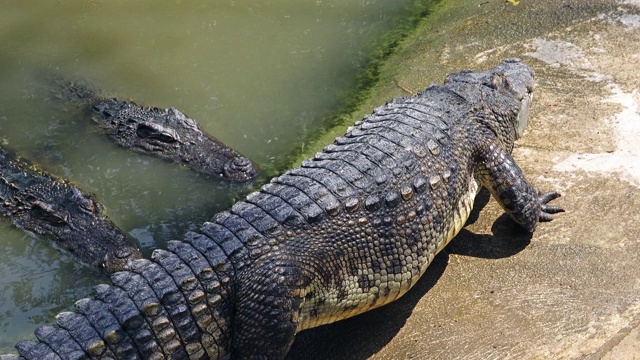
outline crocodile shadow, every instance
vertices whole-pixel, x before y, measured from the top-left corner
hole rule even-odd
[[[348,319],[302,332],[298,335],[286,359],[291,360],[334,359],[346,360],[367,359],[379,351],[396,336],[418,303],[437,282],[444,273],[449,261],[449,255],[453,254],[490,259],[504,258],[517,254],[529,245],[532,234],[524,232],[508,215],[504,214],[493,223],[491,235],[479,234],[463,229],[442,252],[438,254],[423,276],[407,294],[393,303]],[[491,198],[489,192],[484,189],[476,197],[473,210],[466,225],[472,224],[478,219],[480,212]]]

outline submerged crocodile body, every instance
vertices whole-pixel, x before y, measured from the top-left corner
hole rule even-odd
[[[251,161],[215,138],[203,132],[195,121],[174,108],[159,108],[142,106],[130,101],[124,101],[113,98],[106,99],[84,82],[74,82],[58,79],[57,82],[63,93],[55,94],[63,100],[74,102],[84,108],[101,130],[119,145],[140,152],[156,156],[185,166],[198,172],[219,177],[227,181],[244,182],[252,179],[258,174]]]
[[[109,273],[127,269],[133,260],[140,259],[141,254],[134,242],[106,217],[103,207],[93,195],[82,191],[69,183],[46,174],[31,165],[0,149],[0,213],[8,216],[15,225],[40,237],[52,240],[57,246],[63,249],[82,262],[103,269]]]
[[[166,250],[156,250],[150,260],[136,260],[130,270],[112,275],[112,285],[97,285],[93,298],[77,301],[74,312],[60,313],[56,318],[57,326],[43,326],[35,331],[37,339],[16,344],[20,356],[29,359],[78,358],[159,359],[253,358],[274,359],[285,357],[298,331],[347,318],[394,301],[413,286],[437,254],[464,226],[479,187],[486,186],[514,220],[527,230],[533,232],[539,221],[548,221],[562,209],[546,204],[560,195],[539,192],[528,183],[510,155],[514,142],[524,131],[533,85],[533,71],[518,59],[509,59],[487,72],[450,74],[444,85],[432,86],[415,97],[396,99],[375,110],[312,159],[278,177],[225,212],[217,214],[197,232],[187,233],[182,241],[170,241]]]

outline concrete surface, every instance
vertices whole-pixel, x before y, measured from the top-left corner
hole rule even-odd
[[[441,82],[445,74],[465,68],[486,70],[506,57],[522,57],[536,70],[537,84],[528,130],[513,153],[528,178],[541,190],[559,190],[564,196],[553,203],[568,210],[551,223],[542,224],[532,236],[521,233],[486,193],[480,195],[467,228],[436,258],[421,281],[409,293],[395,303],[354,318],[298,334],[290,359],[640,359],[640,118],[640,0],[615,1],[563,0],[521,0],[518,5],[496,0],[444,2],[388,64],[384,80],[354,120],[391,97],[416,93],[432,82]]]

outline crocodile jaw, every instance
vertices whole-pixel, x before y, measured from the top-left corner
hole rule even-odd
[[[533,99],[533,92],[530,92],[526,95],[525,95],[521,101],[520,107],[515,124],[516,130],[516,139],[519,139],[523,134],[527,126],[528,122],[528,118],[530,105]]]

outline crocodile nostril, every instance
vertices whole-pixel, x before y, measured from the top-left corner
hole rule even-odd
[[[132,266],[134,261],[142,258],[142,255],[138,249],[134,247],[128,246],[124,246],[113,250],[109,251],[105,254],[103,263],[102,264],[103,268],[109,273],[113,273],[119,271],[130,270]]]
[[[133,253],[132,249],[128,248],[118,248],[114,253],[115,256],[120,259],[128,257],[132,255]]]
[[[237,180],[242,181],[247,180],[253,178],[256,174],[255,169],[251,161],[244,157],[236,157],[224,163],[223,176],[228,178],[232,180]]]

